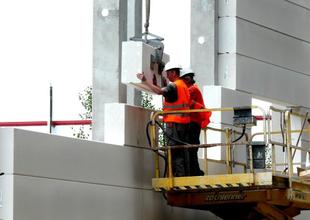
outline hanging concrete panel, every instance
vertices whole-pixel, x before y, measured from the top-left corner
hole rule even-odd
[[[223,18],[220,18],[219,25],[219,53],[235,53],[256,59],[266,63],[278,66],[297,72],[310,75],[310,64],[309,60],[310,54],[310,44],[274,31],[237,18],[227,17]],[[236,23],[235,33],[231,27],[234,23],[235,21]],[[228,45],[227,41],[236,42],[236,44]],[[236,48],[233,47],[236,45]]]
[[[264,97],[300,106],[310,107],[310,102],[307,95],[310,94],[310,76],[285,69],[280,67],[243,56],[234,54],[223,54],[219,56],[219,60],[222,67],[219,71],[220,81],[222,85],[229,88],[238,90]]]
[[[219,0],[219,17],[236,17],[247,20],[259,25],[278,31],[287,35],[292,36],[305,41],[310,41],[310,33],[309,29],[310,25],[310,5],[309,1],[304,1],[304,3],[299,3],[305,7],[308,5],[309,9],[298,6],[287,1],[279,0],[232,0],[229,1],[225,0]],[[299,2],[303,1],[296,1],[292,0],[291,2]]]
[[[146,84],[142,83],[140,79],[137,78],[136,73],[144,73],[146,79],[149,83],[154,84],[158,86],[163,86],[161,71],[158,64],[159,60],[156,60],[158,55],[155,48],[141,41],[126,41],[122,43],[122,83],[132,86],[138,89],[153,93],[154,93]],[[162,57],[162,62],[166,64],[169,60],[169,56],[163,52]]]

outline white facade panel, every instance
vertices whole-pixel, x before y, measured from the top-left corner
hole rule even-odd
[[[232,17],[225,17],[223,18],[219,18],[218,37],[218,45],[219,49],[218,49],[220,53],[230,53],[236,51],[237,46],[237,42],[236,38],[237,36],[236,34],[237,32],[236,27],[237,29],[236,19]]]
[[[237,78],[236,73],[237,75],[236,70],[237,66],[236,65],[236,54],[221,54],[220,53],[218,61],[219,59],[218,76],[218,77],[220,85],[224,86],[224,87],[232,89],[236,89],[236,80]]]
[[[9,149],[13,145],[6,145],[0,142],[1,151],[5,153],[1,155],[1,160],[5,160],[5,158],[12,158],[13,160],[8,162],[13,164],[12,170],[0,170],[6,174],[10,173],[51,178],[64,179],[68,180],[111,185],[151,189],[151,179],[153,175],[153,164],[154,152],[132,147],[120,146],[88,141],[72,138],[14,129],[14,145],[11,152]],[[0,133],[4,132],[8,129],[0,129]],[[145,161],[148,161],[146,166],[141,166]],[[12,155],[9,153],[13,153],[14,159]]]
[[[0,172],[12,173],[14,168],[13,166],[14,158],[14,133],[12,129],[6,129],[0,128],[0,156]],[[1,147],[4,146],[6,147]]]
[[[12,220],[13,218],[13,193],[14,189],[13,180],[13,175],[1,175],[0,178],[0,219],[3,220]]]
[[[257,96],[266,97],[282,102],[285,102],[294,105],[310,107],[310,102],[307,95],[310,93],[310,76],[298,73],[270,64],[236,54],[223,54],[219,56],[222,64],[226,65],[219,74],[221,76],[221,84],[229,88],[247,92]],[[235,84],[230,82],[236,79]],[[225,72],[226,69],[230,71]],[[226,75],[226,78],[222,77]]]
[[[11,146],[14,158],[9,153],[1,154],[1,160],[8,156],[14,160],[7,163],[13,163],[12,170],[0,170],[5,174],[0,176],[0,219],[11,220],[84,220],[114,219],[143,220],[147,219],[154,220],[161,219],[165,220],[176,219],[185,220],[194,219],[198,220],[209,219],[217,219],[211,212],[169,207],[161,193],[154,192],[150,185],[154,171],[153,164],[154,152],[131,147],[111,145],[95,142],[40,133],[16,129],[2,129],[0,131],[0,146],[1,152],[6,152]]]
[[[236,22],[236,33],[231,33],[227,35],[221,35],[219,43],[219,53],[235,53],[250,57],[261,61],[283,67],[293,71],[310,75],[310,64],[309,60],[310,54],[310,44],[282,34],[256,25],[243,20],[237,19]],[[236,50],[231,47],[226,48],[222,45],[226,40],[230,41],[229,37],[236,34]],[[228,17],[226,18],[222,18],[224,23],[233,23],[234,18]]]
[[[141,135],[141,133],[145,134],[146,125],[150,118],[151,111],[143,108],[142,107],[132,106],[120,103],[108,103],[104,105],[104,133],[98,136],[98,137],[102,136],[101,140],[105,143],[120,145],[141,146],[148,146],[149,144],[147,140],[146,135]]]
[[[310,10],[310,1],[308,0],[287,0],[287,1],[295,4]]]
[[[198,220],[209,219],[217,219],[214,215],[209,212],[169,207],[160,193],[156,193],[150,190],[145,190],[122,187],[117,187],[106,185],[84,183],[58,180],[53,179],[14,175],[14,198],[10,216],[6,216],[5,220],[85,220],[114,219],[139,220],[178,219],[183,220],[194,219]],[[146,210],[151,210],[151,212],[146,212]],[[3,209],[10,208],[6,206]]]
[[[308,27],[310,27],[310,10],[302,7],[297,6],[287,1],[281,0],[233,0],[235,1],[219,0],[219,17],[236,17],[250,21],[259,25],[261,25],[277,31],[309,42],[310,40],[310,32]],[[309,1],[296,1],[292,0],[291,2],[302,5],[306,7],[310,5]]]
[[[251,106],[251,102],[252,100],[249,94],[238,91],[233,90],[219,86],[203,86],[203,94],[206,106],[209,108],[222,108],[244,106]],[[211,120],[211,127],[223,129],[228,128],[232,128],[233,120],[233,111],[218,111],[212,113]],[[219,160],[226,160],[226,147],[222,146],[223,147],[214,147],[207,150],[208,158]],[[225,143],[225,134],[220,132],[208,131],[208,138],[207,136],[208,143]],[[246,148],[243,146],[239,146],[234,148],[234,160],[241,162],[246,163]],[[225,165],[221,165],[210,162],[208,163],[209,169],[209,174],[226,174],[227,170]],[[236,166],[234,169],[234,172],[241,172],[242,170],[240,166]]]

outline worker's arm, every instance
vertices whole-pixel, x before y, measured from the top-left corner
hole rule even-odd
[[[155,93],[159,95],[162,95],[163,94],[163,90],[162,88],[151,83],[147,81],[145,76],[144,73],[138,73],[137,76],[137,78],[141,80],[144,83],[149,86],[151,90]]]

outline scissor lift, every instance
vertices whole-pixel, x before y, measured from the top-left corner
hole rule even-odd
[[[164,177],[160,177],[160,163],[158,154],[155,158],[155,178],[153,178],[152,183],[154,190],[164,193],[167,203],[172,206],[204,210],[208,210],[220,217],[224,219],[291,219],[299,214],[301,210],[306,210],[310,209],[310,171],[305,170],[304,164],[294,162],[294,158],[296,151],[304,151],[309,157],[310,151],[308,148],[298,146],[301,134],[310,130],[305,128],[305,125],[308,120],[308,114],[304,115],[296,113],[290,110],[282,110],[271,107],[269,115],[273,113],[283,114],[285,127],[281,127],[281,131],[271,131],[270,117],[263,113],[264,127],[263,132],[257,133],[250,137],[246,136],[245,140],[233,143],[231,140],[232,129],[222,129],[207,128],[226,133],[226,142],[222,143],[202,144],[198,146],[166,146],[158,147],[156,141],[155,132],[155,126],[151,126],[151,144],[153,149],[157,152],[162,151],[167,157],[167,171]],[[199,176],[173,177],[172,173],[171,158],[171,148],[187,148],[191,147],[210,148],[216,146],[221,146],[226,148],[226,160],[211,160],[205,155],[206,160],[205,175]],[[253,167],[252,143],[253,138],[258,135],[263,135],[265,144],[271,149],[271,168],[258,170]],[[247,146],[249,150],[249,158],[247,164],[235,161],[233,161],[232,152],[233,146]],[[227,174],[208,175],[208,162],[214,162],[220,164],[224,164],[227,168]],[[291,117],[301,117],[304,121],[301,130],[291,130]],[[276,150],[277,146],[283,148],[287,163],[280,163],[276,161]],[[233,166],[237,165],[241,166],[244,168],[242,173],[233,173]],[[292,134],[299,134],[296,145],[292,145]],[[157,112],[152,117],[153,125],[155,124],[154,120],[160,115],[167,113],[163,112]],[[210,111],[230,111],[234,108],[225,108],[223,109],[207,109]],[[282,135],[283,141],[277,141],[273,140],[276,135]],[[294,169],[298,169],[298,173],[293,173]],[[190,110],[198,112],[204,110]],[[258,108],[255,105],[250,108]]]

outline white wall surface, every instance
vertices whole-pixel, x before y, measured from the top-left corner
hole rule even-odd
[[[310,103],[307,98],[310,76],[310,9],[306,6],[310,4],[307,1],[264,0],[259,1],[251,0],[239,0],[233,1],[219,0],[219,7],[219,81],[221,85],[234,89],[244,91],[259,96],[278,101],[302,106],[309,107]]]
[[[101,219],[156,220],[161,219],[165,220],[178,219],[216,219],[213,214],[203,211],[175,208],[168,206],[161,193],[154,192],[151,188],[151,180],[154,172],[153,167],[154,152],[135,147],[121,146],[89,141],[16,129],[8,129],[0,128],[1,172],[5,173],[0,178],[0,190],[2,194],[0,216],[7,220],[82,220],[89,219],[97,220]]]
[[[310,2],[307,0],[287,0],[287,1],[295,4],[301,6],[299,7],[303,7],[309,9],[310,9]]]
[[[203,94],[206,106],[209,108],[224,108],[242,106],[251,106],[251,96],[248,94],[242,92],[229,89],[219,86],[203,86]],[[211,121],[209,126],[222,129],[229,128],[233,128],[233,111],[218,111],[212,112]],[[208,158],[219,160],[226,160],[226,147],[222,146],[223,147],[215,147],[207,149]],[[208,135],[207,139],[208,143],[225,143],[225,137],[224,133],[212,131],[208,131]],[[243,146],[239,146],[235,147],[234,154],[234,159],[240,162],[247,163],[246,148]],[[227,174],[226,166],[217,164],[210,162],[209,167],[210,174]],[[240,172],[242,169],[238,166],[234,167],[234,172]],[[238,131],[242,131],[239,128]],[[233,139],[238,137],[232,137]]]
[[[255,97],[261,97],[275,103],[285,103],[291,105],[303,106],[309,109],[310,103],[308,96],[309,92],[310,78],[310,1],[306,0],[219,0],[219,65],[218,70],[219,80],[219,84],[225,87],[244,92]],[[295,219],[309,219],[309,213],[304,212]]]

